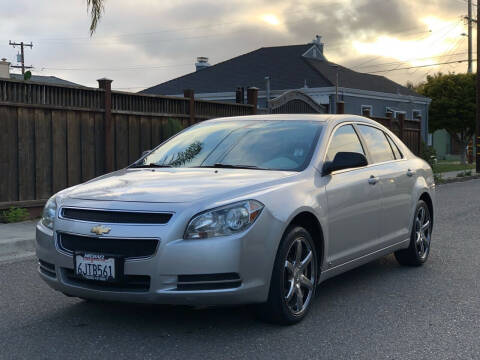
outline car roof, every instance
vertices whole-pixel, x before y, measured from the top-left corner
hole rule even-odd
[[[335,125],[339,123],[350,121],[361,122],[377,125],[382,125],[377,122],[368,118],[356,115],[346,114],[270,114],[266,115],[255,115],[241,116],[218,118],[207,120],[208,122],[227,121],[232,121],[239,120],[243,121],[247,120],[266,121],[283,121],[302,120],[323,122],[331,125]]]

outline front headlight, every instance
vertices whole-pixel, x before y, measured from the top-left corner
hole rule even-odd
[[[255,220],[261,212],[264,206],[263,204],[255,200],[246,200],[207,211],[199,214],[192,218],[187,227],[184,238],[187,239],[202,239],[220,236],[225,236],[244,231],[253,224]]]
[[[52,196],[47,202],[45,205],[42,216],[41,223],[48,228],[53,229],[53,223],[56,215],[57,205],[55,196]]]

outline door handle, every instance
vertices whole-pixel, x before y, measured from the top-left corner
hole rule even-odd
[[[410,169],[408,169],[407,172],[407,176],[412,177],[414,174],[415,176],[415,171],[414,171]]]
[[[370,185],[374,185],[378,182],[378,178],[373,175],[372,174],[368,180],[368,182]]]

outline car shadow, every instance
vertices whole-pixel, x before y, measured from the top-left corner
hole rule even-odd
[[[191,334],[213,328],[225,330],[261,330],[278,328],[277,326],[263,323],[257,320],[253,313],[251,306],[211,307],[198,308],[182,306],[120,303],[87,301],[75,298],[72,305],[59,310],[63,319],[73,319],[68,325],[79,328],[101,323],[107,326],[126,328],[134,328],[138,331],[156,331],[163,330],[165,336],[169,336],[173,333],[186,334]],[[372,262],[326,281],[319,286],[316,298],[309,315],[305,320],[312,321],[318,316],[335,311],[339,304],[347,306],[354,300],[362,303],[366,306],[374,306],[371,298],[380,298],[384,295],[391,295],[395,288],[404,281],[406,285],[409,281],[411,269],[399,266],[391,255]],[[61,315],[56,312],[55,317]]]

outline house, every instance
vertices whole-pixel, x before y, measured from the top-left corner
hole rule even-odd
[[[178,95],[182,96],[185,89],[194,89],[195,98],[231,102],[236,100],[236,88],[241,87],[259,87],[258,107],[267,107],[267,97],[271,100],[291,90],[299,90],[310,97],[317,103],[323,105],[328,113],[334,113],[336,108],[336,99],[345,103],[345,113],[360,114],[368,110],[371,116],[384,117],[391,112],[394,116],[403,113],[407,119],[418,118],[422,120],[422,138],[427,142],[428,108],[430,100],[399,84],[383,76],[361,73],[330,62],[325,57],[323,44],[319,35],[310,44],[270,47],[265,47],[211,66],[205,56],[197,58],[196,71],[143,90],[147,94]]]
[[[80,86],[80,85],[54,76],[32,75],[29,81],[54,85]],[[10,63],[4,58],[0,60],[0,79],[6,79],[23,80],[25,75],[13,73],[10,73]]]

